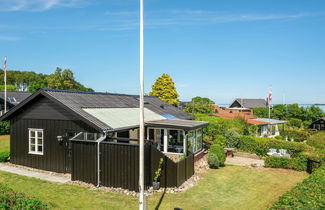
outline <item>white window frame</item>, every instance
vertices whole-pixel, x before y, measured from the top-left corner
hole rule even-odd
[[[197,147],[195,152],[197,152],[201,150],[202,150],[203,144],[203,132],[202,128],[197,129],[195,130],[196,138],[196,147]],[[199,142],[198,141],[198,137],[201,137],[201,145],[200,146],[202,147],[198,148],[198,144]],[[200,130],[200,134],[198,134],[198,130]]]
[[[29,145],[28,143],[29,148],[28,151],[29,149],[29,154],[42,155],[44,154],[44,130],[42,129],[29,128],[28,131],[29,129]],[[35,151],[31,151],[31,132],[35,132]],[[41,144],[42,148],[42,151],[38,151],[38,145],[39,147],[38,140],[38,132],[41,132],[42,134],[42,140],[41,138],[42,142]]]

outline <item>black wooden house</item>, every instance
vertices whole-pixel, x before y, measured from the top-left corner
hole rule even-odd
[[[139,103],[138,96],[133,95],[87,92],[44,89],[40,89],[3,115],[0,120],[10,120],[11,127],[10,146],[11,157],[10,162],[15,164],[62,173],[71,173],[72,180],[79,180],[99,185],[118,187],[137,190],[138,180],[138,144],[139,134],[138,129]],[[160,158],[165,159],[161,183],[166,186],[179,186],[194,173],[194,155],[202,149],[202,128],[207,126],[207,122],[193,121],[193,116],[188,114],[173,106],[168,104],[153,96],[145,96],[146,152],[146,183],[149,187]],[[168,156],[186,156],[180,162],[173,162]]]
[[[311,123],[312,124],[308,127],[311,129],[320,130],[325,130],[325,117],[323,117]]]

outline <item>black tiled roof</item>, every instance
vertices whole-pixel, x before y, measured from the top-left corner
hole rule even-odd
[[[9,104],[16,105],[18,104],[32,94],[32,93],[24,91],[7,91],[7,101]],[[0,99],[4,100],[4,91],[0,91]],[[14,101],[10,98],[14,98],[15,101]]]
[[[77,91],[73,91],[50,89],[41,89],[31,97],[31,98],[35,95],[42,94],[57,102],[66,107],[70,110],[74,112],[82,118],[94,125],[102,130],[111,129],[110,127],[85,111],[84,112],[83,108],[138,108],[139,106],[138,95],[115,94],[109,93],[89,92]],[[145,96],[145,100],[146,102],[145,107],[154,112],[158,114],[163,115],[167,114],[172,115],[180,119],[191,119],[195,118],[191,115],[153,96]],[[15,108],[6,114],[8,115],[15,110]],[[6,119],[5,115],[2,120]]]
[[[240,107],[247,108],[251,108],[249,109],[253,108],[268,107],[268,104],[266,100],[264,99],[236,99],[230,106],[230,107],[234,107],[236,106],[232,106],[236,101],[242,106]]]

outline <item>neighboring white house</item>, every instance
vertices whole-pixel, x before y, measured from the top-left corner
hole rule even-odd
[[[265,122],[265,124],[260,124],[261,128],[260,136],[262,137],[266,136],[271,137],[279,136],[280,134],[279,129],[279,125],[283,125],[287,123],[287,121],[283,121],[279,120],[264,118],[257,118],[253,120],[255,120],[261,122]]]

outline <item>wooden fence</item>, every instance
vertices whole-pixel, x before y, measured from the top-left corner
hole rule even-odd
[[[139,146],[135,144],[117,143],[109,142],[105,142],[100,143],[100,185],[110,187],[119,187],[131,190],[138,191],[139,169]],[[145,182],[146,188],[151,187],[155,172],[158,169],[160,158],[163,158],[164,160],[160,182],[162,187],[178,187],[194,174],[194,155],[192,154],[189,156],[176,163],[171,160],[152,145],[150,141],[145,144]],[[72,141],[72,180],[78,180],[97,185],[97,142],[81,141]]]

